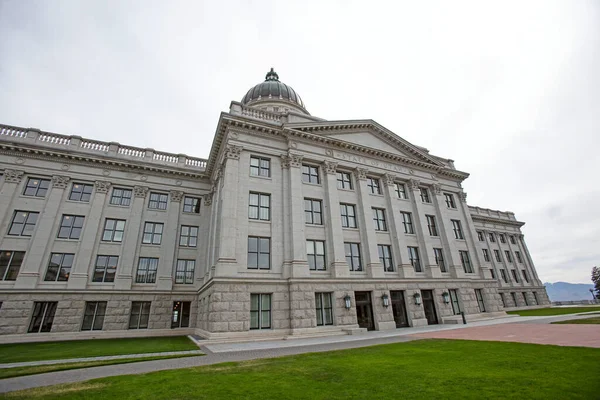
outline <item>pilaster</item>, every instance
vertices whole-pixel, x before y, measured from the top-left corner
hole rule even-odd
[[[517,242],[522,251],[521,253],[524,257],[525,264],[529,266],[529,271],[532,282],[537,286],[543,287],[543,284],[539,278],[538,274],[530,254],[524,240],[524,234],[519,234]]]
[[[18,188],[26,172],[19,170],[5,169],[2,177],[0,177],[0,215],[7,219],[12,217],[12,213],[8,212],[9,207],[13,204],[13,199],[20,194]],[[1,223],[6,221],[0,221]]]
[[[178,248],[177,236],[179,231],[179,218],[181,214],[181,208],[180,203],[184,195],[183,191],[171,190],[169,195],[170,203],[168,209],[167,220],[165,229],[161,246],[161,258],[159,265],[157,276],[157,290],[171,290],[173,285],[175,259],[175,253]]]
[[[328,261],[332,277],[345,277],[349,276],[349,268],[345,258],[345,254],[343,242],[343,235],[339,203],[339,198],[337,186],[337,178],[336,173],[337,163],[325,161],[324,165],[325,177],[324,182],[326,195],[324,201],[324,221],[330,221],[326,224],[327,244],[326,242]]]
[[[464,216],[465,225],[463,229],[463,234],[467,243],[467,247],[470,251],[469,252],[471,263],[475,274],[484,280],[486,277],[482,267],[483,261],[483,255],[478,251],[478,247],[474,237],[475,229],[474,223],[471,216],[466,199],[467,199],[467,193],[463,192],[459,192],[459,201],[462,212]]]
[[[367,189],[366,179],[367,170],[362,168],[356,168],[354,174],[357,182],[356,187],[358,195],[359,218],[359,229],[361,237],[363,260],[366,261],[366,269],[368,277],[384,277],[383,267],[380,262],[377,247],[377,242],[376,233],[373,224],[373,214],[371,206],[370,195]]]
[[[427,224],[424,208],[419,196],[420,186],[420,181],[411,178],[410,182],[410,186],[412,190],[411,196],[411,200],[413,203],[413,210],[417,211],[413,215],[413,223],[419,247],[419,255],[422,263],[423,271],[429,278],[432,278],[441,276],[439,266],[436,265],[432,247],[427,246],[425,238],[430,233],[424,229]]]
[[[435,206],[437,214],[438,233],[440,236],[448,268],[452,278],[464,278],[465,275],[456,245],[451,219],[456,219],[456,216],[452,214],[450,210],[446,207],[442,192],[440,187],[434,187],[434,192]]]
[[[388,217],[389,221],[388,228],[390,232],[392,240],[392,251],[393,261],[395,264],[395,268],[400,277],[409,278],[415,276],[414,270],[408,259],[406,251],[407,247],[407,243],[404,233],[400,229],[403,223],[400,210],[398,206],[398,200],[395,199],[395,176],[387,173],[384,177],[384,194],[386,198],[387,209],[389,210]]]

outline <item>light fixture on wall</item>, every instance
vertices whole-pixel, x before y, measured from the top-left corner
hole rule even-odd
[[[416,292],[413,296],[414,300],[416,305],[421,305],[421,294],[418,292]]]
[[[389,297],[387,293],[384,293],[382,296],[383,307],[384,306],[386,309],[389,305]]]
[[[346,309],[350,309],[351,307],[351,298],[347,293],[344,298],[345,306]]]
[[[448,304],[450,301],[449,297],[449,293],[446,291],[445,290],[442,294],[443,300],[445,304]]]

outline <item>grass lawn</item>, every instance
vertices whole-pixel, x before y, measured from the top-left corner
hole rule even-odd
[[[119,364],[123,364],[136,362],[187,357],[194,356],[200,356],[203,354],[185,354],[187,355],[167,356],[158,356],[138,358],[133,358],[110,360],[86,362],[67,363],[50,365],[46,365],[11,368],[4,368],[0,369],[0,379],[37,374],[67,370]]]
[[[220,364],[209,366],[99,379],[73,384],[66,384],[4,394],[7,399],[242,399],[248,400],[287,399],[485,399],[493,398],[536,399],[596,399],[600,390],[600,349],[479,341],[422,340],[332,352],[307,354],[279,358]]]
[[[7,344],[0,345],[0,363],[7,363],[88,357],[134,354],[175,351],[200,350],[186,335],[177,337],[161,337],[139,338],[86,340],[29,343]]]
[[[546,308],[538,309],[524,310],[508,311],[507,314],[514,314],[522,316],[548,316],[570,314],[582,313],[583,312],[600,311],[600,306],[591,306],[589,307],[566,307]]]
[[[600,324],[600,317],[591,317],[593,318],[580,319],[554,322],[551,324]]]

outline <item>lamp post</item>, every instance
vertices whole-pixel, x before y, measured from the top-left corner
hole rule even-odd
[[[345,306],[345,307],[348,311],[351,307],[351,298],[347,293],[344,298]]]
[[[382,301],[383,305],[385,308],[389,307],[389,297],[387,293],[384,293],[382,296]]]
[[[445,304],[448,304],[450,301],[449,297],[449,293],[446,291],[445,290],[442,294],[443,300]]]
[[[415,303],[417,306],[421,305],[421,294],[418,292],[413,295],[413,296]]]

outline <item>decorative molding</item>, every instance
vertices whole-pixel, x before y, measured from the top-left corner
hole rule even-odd
[[[183,191],[171,190],[170,193],[170,198],[172,202],[181,202],[181,201],[183,197],[184,193]]]
[[[395,184],[396,176],[392,174],[386,173],[383,180],[385,186],[394,186]]]
[[[465,203],[467,202],[467,193],[465,192],[459,192],[458,197],[459,195],[460,200]]]
[[[421,183],[419,180],[414,179],[410,179],[409,183],[412,190],[419,190]]]
[[[4,173],[5,182],[18,183],[20,183],[25,173],[24,171],[18,170],[6,169],[5,168]]]
[[[297,167],[301,167],[303,156],[298,154],[288,153],[289,154],[281,155],[282,165],[283,168]]]
[[[95,181],[95,189],[97,193],[108,193],[111,183],[107,181]]]
[[[63,164],[61,167],[62,170],[64,171],[68,171],[70,168],[71,167],[67,164]]]
[[[324,169],[327,174],[336,174],[337,170],[338,163],[329,161],[325,161],[324,164]]]
[[[149,188],[145,186],[134,186],[134,196],[137,197],[144,198],[146,197],[149,190]]]
[[[17,157],[19,158],[16,158],[15,163],[20,165],[25,163],[25,159],[21,157]]]
[[[433,190],[436,195],[441,195],[442,193],[441,185],[439,184],[433,184]]]
[[[66,189],[70,180],[70,177],[66,176],[65,176],[56,175],[52,176],[52,187],[55,188]]]
[[[354,171],[354,176],[355,176],[357,180],[366,180],[367,178],[366,176],[368,172],[368,170],[364,168],[355,168]]]
[[[109,176],[111,173],[111,171],[107,169],[103,169],[102,174],[105,176]]]
[[[213,192],[211,192],[203,195],[204,201],[204,205],[207,206],[211,206],[212,204],[213,196]]]
[[[239,160],[241,152],[243,148],[242,146],[230,145],[226,146],[225,156],[228,160],[229,159]]]

